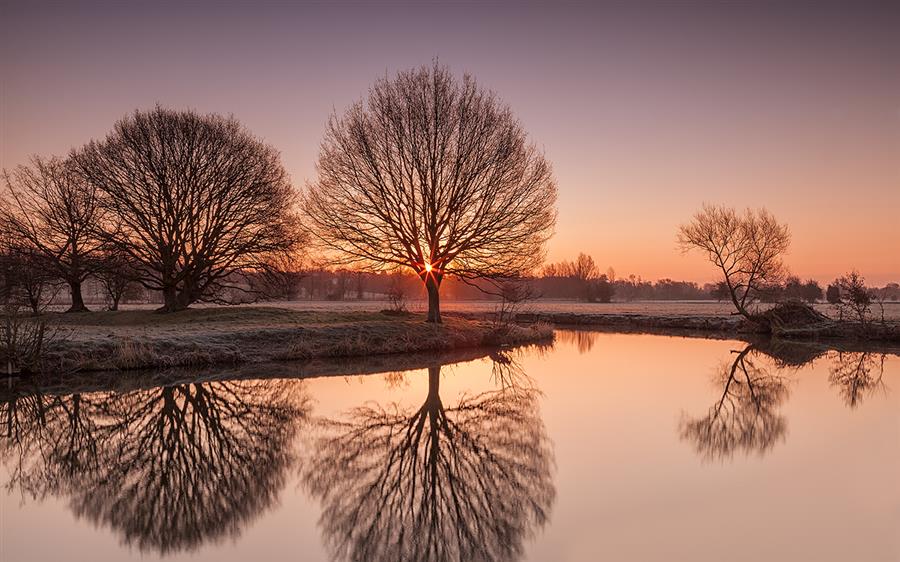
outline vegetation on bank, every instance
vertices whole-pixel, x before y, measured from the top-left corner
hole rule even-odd
[[[51,373],[79,370],[114,370],[249,363],[421,352],[439,352],[461,349],[552,341],[553,331],[549,325],[540,323],[525,326],[449,316],[441,326],[424,322],[423,315],[410,313],[310,312],[264,307],[216,308],[183,310],[176,314],[162,315],[149,311],[128,311],[46,315],[39,319],[65,335],[45,347],[43,369]]]

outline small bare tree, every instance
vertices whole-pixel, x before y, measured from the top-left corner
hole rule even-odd
[[[843,309],[849,309],[856,317],[861,324],[866,324],[871,316],[871,306],[876,298],[874,293],[866,286],[865,279],[858,271],[853,270],[835,281],[839,289],[839,297],[835,305],[839,310],[839,317],[843,319]]]
[[[109,304],[109,310],[117,311],[120,303],[125,297],[134,297],[140,290],[140,286],[137,281],[138,275],[138,268],[130,256],[122,252],[110,252],[102,258],[95,276],[102,286]]]
[[[5,303],[10,303],[23,305],[30,309],[33,315],[37,316],[46,309],[58,294],[61,287],[60,282],[46,256],[39,251],[28,245],[14,246],[2,250],[10,268]]]
[[[185,309],[192,303],[205,300],[227,288],[242,289],[229,283],[240,274],[269,268],[273,255],[294,250],[302,238],[295,210],[295,195],[277,151],[254,137],[234,119],[158,107],[148,112],[139,111],[119,121],[106,140],[90,143],[72,156],[81,174],[103,193],[102,203],[119,227],[107,234],[110,242],[137,264],[140,282],[147,288],[162,291],[165,300],[161,312]]]
[[[0,207],[2,219],[19,239],[44,257],[46,264],[69,286],[72,302],[68,312],[87,311],[82,295],[82,283],[95,269],[97,254],[102,250],[102,242],[97,235],[97,226],[103,222],[103,212],[99,205],[97,189],[76,173],[71,163],[57,158],[44,159],[34,156],[30,166],[19,166],[11,171],[2,171],[7,191]]]
[[[683,251],[698,249],[705,253],[707,257],[721,272],[731,300],[739,314],[754,322],[758,318],[748,311],[748,304],[768,288],[779,283],[786,273],[782,259],[790,244],[790,234],[787,226],[778,223],[774,216],[764,209],[754,211],[748,208],[742,215],[728,207],[704,205],[702,210],[696,214],[691,222],[679,227],[678,242]]]
[[[551,236],[555,221],[556,188],[548,160],[529,143],[524,129],[493,93],[484,90],[468,75],[458,82],[446,67],[435,65],[399,73],[394,79],[378,79],[365,102],[355,103],[343,117],[331,117],[318,161],[318,181],[305,192],[307,213],[318,239],[329,249],[336,251],[336,261],[376,270],[412,268],[426,286],[429,301],[428,322],[440,322],[439,289],[444,276],[451,275],[464,279],[516,277],[534,269],[542,262],[544,242]]]

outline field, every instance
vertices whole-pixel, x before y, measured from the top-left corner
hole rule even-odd
[[[625,315],[629,314],[660,317],[729,317],[734,310],[732,305],[726,302],[706,301],[645,301],[602,303],[589,303],[574,301],[541,299],[530,302],[521,308],[521,312],[542,313],[572,313]],[[341,312],[353,311],[366,312],[376,312],[390,307],[387,301],[377,300],[315,301],[300,300],[261,303],[255,306],[270,306],[302,311]],[[441,310],[447,312],[489,313],[495,311],[498,305],[496,301],[448,301],[441,302]],[[884,316],[887,321],[900,321],[900,302],[884,303]],[[406,307],[413,312],[424,312],[427,308],[427,302],[423,300],[409,300]],[[829,316],[836,316],[833,306],[826,304],[818,304],[814,307],[820,312]],[[881,311],[877,304],[872,307],[872,313],[876,319],[880,319]],[[124,308],[146,309],[155,307],[155,305],[131,305]],[[761,311],[770,305],[761,305]]]

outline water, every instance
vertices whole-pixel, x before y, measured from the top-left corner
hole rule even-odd
[[[900,356],[879,353],[821,352],[805,347],[749,347],[744,342],[561,330],[553,348],[531,348],[500,353],[463,352],[441,367],[428,358],[258,367],[233,373],[180,373],[179,384],[161,388],[145,377],[85,377],[75,382],[47,382],[36,397],[20,385],[0,390],[3,438],[0,504],[0,560],[357,560],[445,559],[504,560],[843,560],[900,560]],[[282,378],[316,373],[331,374],[316,378]]]

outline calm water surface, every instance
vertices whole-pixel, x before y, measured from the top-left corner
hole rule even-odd
[[[416,370],[348,376],[192,381],[189,375],[167,388],[135,383],[110,391],[109,382],[85,380],[77,386],[47,385],[36,395],[19,386],[0,389],[0,480],[0,560],[401,560],[704,560],[863,561],[900,560],[900,358],[891,354],[819,352],[804,348],[673,337],[560,331],[554,347],[516,350]]]

